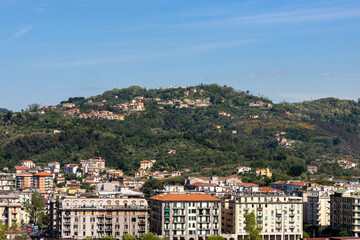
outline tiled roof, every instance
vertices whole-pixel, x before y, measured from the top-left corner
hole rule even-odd
[[[15,166],[13,167],[17,170],[28,170],[31,169],[27,166]]]
[[[287,182],[285,181],[278,181],[276,182],[271,183],[273,184],[285,184]]]
[[[262,192],[282,192],[282,191],[269,187],[259,187],[259,191]]]
[[[195,186],[199,187],[204,186],[217,186],[217,184],[215,183],[206,183],[200,182],[196,182],[192,184],[191,185],[191,186]]]
[[[40,172],[34,175],[35,176],[51,176],[53,175],[47,172]]]
[[[305,186],[310,182],[292,182],[290,183],[286,184],[288,185],[301,186]]]
[[[166,201],[221,201],[220,199],[210,196],[206,194],[160,194],[150,198],[151,200]]]

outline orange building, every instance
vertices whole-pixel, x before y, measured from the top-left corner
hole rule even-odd
[[[52,174],[51,174],[47,172],[40,172],[34,175],[33,176],[33,187],[41,192],[43,192],[51,189],[53,185],[53,183]]]
[[[31,173],[23,172],[21,173],[16,174],[16,188],[31,188],[33,185],[33,175]]]

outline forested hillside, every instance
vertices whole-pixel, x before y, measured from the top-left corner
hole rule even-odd
[[[81,159],[100,156],[106,159],[109,167],[119,168],[130,174],[139,167],[140,161],[146,159],[156,159],[155,169],[177,170],[187,166],[193,171],[198,171],[205,167],[214,168],[209,174],[230,174],[237,166],[270,167],[277,176],[298,176],[306,171],[306,164],[318,165],[319,173],[347,176],[359,174],[357,168],[347,169],[340,168],[336,161],[343,158],[357,164],[360,152],[360,116],[360,106],[358,102],[331,98],[292,104],[286,103],[274,104],[267,98],[254,96],[247,92],[238,91],[230,87],[213,84],[182,88],[153,89],[149,90],[136,86],[123,89],[115,89],[91,98],[75,97],[62,102],[58,105],[16,113],[8,112],[1,113],[0,130],[0,166],[12,166],[25,159],[30,159],[42,166],[51,161],[58,161],[62,164],[77,162]],[[114,120],[105,119],[104,115],[115,118]]]

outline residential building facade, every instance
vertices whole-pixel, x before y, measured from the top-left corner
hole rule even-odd
[[[126,233],[131,234],[139,239],[143,234],[149,230],[149,211],[147,201],[141,197],[98,198],[89,198],[65,197],[56,201],[56,204],[52,204],[52,209],[48,210],[55,215],[51,220],[53,225],[50,227],[58,238],[79,239],[83,239],[89,235],[96,239],[108,236],[121,240],[122,235]]]
[[[169,194],[164,193],[151,197],[149,201],[151,207],[150,216],[151,228],[150,230],[156,234],[174,240],[205,240],[207,236],[221,234],[221,200],[206,194]]]
[[[223,234],[236,234],[238,240],[246,239],[247,234],[245,230],[245,213],[249,213],[254,212],[258,223],[262,228],[261,237],[266,240],[298,240],[302,238],[303,228],[303,205],[302,198],[300,197],[287,196],[279,194],[259,194],[239,195],[239,194],[223,201],[222,212],[223,221],[222,224],[222,230]]]
[[[355,190],[347,189],[340,189],[330,196],[331,212],[331,217],[330,222],[331,228],[342,231],[347,231],[351,236],[360,237],[360,192]]]

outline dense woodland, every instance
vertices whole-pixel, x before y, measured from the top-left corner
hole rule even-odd
[[[69,163],[76,163],[83,159],[100,156],[106,159],[108,167],[119,168],[132,175],[139,166],[141,160],[157,159],[154,169],[165,170],[178,170],[187,166],[194,172],[206,167],[213,169],[203,175],[231,175],[237,166],[268,167],[274,171],[274,180],[298,177],[306,179],[310,177],[306,172],[306,165],[313,164],[319,167],[319,179],[330,174],[336,177],[358,175],[358,169],[342,169],[330,160],[346,159],[359,164],[360,144],[360,104],[354,101],[331,98],[295,103],[282,103],[271,106],[248,106],[255,101],[271,103],[269,99],[252,95],[248,92],[238,91],[230,87],[213,84],[186,88],[153,89],[149,90],[135,86],[124,89],[115,89],[90,98],[75,97],[61,103],[72,102],[84,113],[94,110],[104,110],[125,114],[125,120],[81,119],[75,116],[64,116],[60,103],[56,109],[47,109],[43,115],[33,105],[26,111],[14,113],[6,110],[0,110],[0,166],[13,166],[23,159],[30,159],[42,166],[51,161],[58,161],[63,165]],[[182,99],[210,99],[211,105],[206,107],[196,107],[180,108],[176,105],[159,105],[154,98],[163,100]],[[153,99],[143,101],[147,110],[138,112],[125,112],[113,106],[130,101],[137,96]],[[285,132],[281,137],[295,141],[289,146],[283,146],[275,137],[275,133]],[[190,92],[188,96],[184,96],[184,92],[193,88],[204,89],[204,93]],[[168,154],[169,149],[177,150],[175,154]],[[221,111],[230,114],[230,116],[219,115]],[[54,130],[61,132],[54,135]]]

